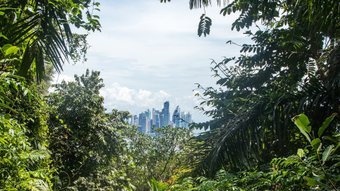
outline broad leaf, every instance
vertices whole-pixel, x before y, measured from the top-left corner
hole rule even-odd
[[[318,136],[320,137],[322,136],[324,132],[333,120],[334,118],[337,114],[338,113],[333,113],[332,115],[326,118],[326,119],[322,124],[318,131]]]
[[[334,145],[329,145],[325,150],[322,155],[322,158],[323,164],[327,161],[330,155],[333,150]]]
[[[311,130],[311,127],[309,125],[310,123],[308,118],[305,114],[301,114],[299,115],[298,115],[292,118],[292,120],[299,129],[302,134],[306,137],[309,142],[311,142],[310,136],[309,134]]]
[[[20,48],[16,46],[12,46],[8,48],[5,50],[5,56],[12,55],[13,55],[17,54],[20,49]]]

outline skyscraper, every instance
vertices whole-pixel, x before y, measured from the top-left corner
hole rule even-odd
[[[165,101],[167,102],[164,102],[164,105],[162,110],[160,120],[161,118],[161,125],[162,127],[167,126],[169,125],[170,119],[170,113],[169,108],[170,104],[169,101]]]
[[[157,128],[161,127],[161,123],[160,119],[161,113],[159,110],[152,109],[152,119],[151,128],[151,132],[154,132],[155,128]]]
[[[150,114],[150,110],[148,110],[144,112],[139,114],[139,123],[138,130],[141,132],[146,133],[150,133],[151,131],[151,125]]]
[[[177,106],[173,113],[172,120],[174,127],[181,127],[181,117],[180,113],[181,114],[179,106]]]
[[[138,118],[139,120],[138,127],[138,131],[141,132],[145,132],[146,122],[146,117],[144,113],[140,113]]]
[[[185,113],[187,112],[182,112],[181,116],[182,120],[182,127],[184,128],[188,128],[190,123],[192,123],[192,116],[189,112]]]
[[[129,124],[136,126],[138,126],[139,122],[139,119],[137,115],[132,115],[134,116],[131,116]]]

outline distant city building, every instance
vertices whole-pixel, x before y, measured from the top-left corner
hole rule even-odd
[[[192,116],[189,112],[185,113],[187,112],[182,112],[181,115],[182,122],[181,125],[182,125],[181,127],[185,128],[189,128],[189,124],[193,122],[192,120]]]
[[[173,113],[172,120],[174,128],[175,127],[181,127],[181,115],[179,106],[177,106]]]
[[[169,109],[170,105],[169,101],[165,101],[167,102],[164,102],[163,108],[161,113],[160,122],[161,120],[161,125],[162,127],[167,126],[169,125],[170,119],[170,111]]]
[[[148,110],[144,112],[139,114],[139,119],[138,130],[141,132],[146,133],[150,133],[151,131],[151,127],[150,114],[150,110]]]
[[[172,120],[173,125],[174,127],[189,128],[189,124],[192,123],[192,117],[190,113],[188,112],[181,112],[180,108],[181,107],[177,106],[173,113]]]
[[[137,115],[133,115],[130,119],[129,125],[130,124],[136,126],[138,126],[139,122],[139,119]]]
[[[153,109],[152,110],[152,132],[153,132],[155,128],[160,128],[161,126],[161,120],[160,115],[161,117],[161,112],[157,110]]]
[[[157,128],[159,128],[171,125],[171,126],[176,127],[188,128],[190,123],[192,122],[192,117],[190,113],[186,112],[181,112],[180,108],[181,107],[177,106],[173,113],[171,122],[170,119],[170,103],[171,102],[168,101],[164,102],[162,110],[160,111],[153,108],[150,112],[149,108],[148,110],[141,113],[137,116],[137,115],[132,116],[129,121],[130,124],[135,126],[138,127],[138,131],[139,131],[146,134],[154,135]]]

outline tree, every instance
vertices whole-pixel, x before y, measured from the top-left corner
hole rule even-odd
[[[55,91],[48,97],[48,102],[52,108],[50,126],[52,131],[50,136],[51,142],[50,148],[54,165],[58,168],[60,183],[57,189],[69,189],[92,190],[100,189],[113,190],[120,190],[125,187],[128,188],[129,184],[119,170],[115,169],[117,160],[119,160],[121,143],[120,136],[117,132],[120,126],[118,126],[120,119],[114,120],[107,115],[103,106],[103,97],[99,95],[99,91],[103,86],[103,81],[99,76],[99,72],[90,72],[87,70],[85,74],[81,76],[75,76],[75,82],[63,82],[55,86]]]

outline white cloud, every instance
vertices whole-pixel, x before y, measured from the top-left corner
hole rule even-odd
[[[152,92],[148,90],[142,89],[134,89],[124,86],[123,86],[118,83],[114,83],[101,90],[101,94],[104,98],[106,107],[110,109],[115,108],[122,110],[128,109],[130,111],[136,114],[148,108],[160,108],[164,102],[171,98],[171,95],[166,92],[162,90],[156,92]]]
[[[57,74],[54,74],[53,84],[55,84],[59,83],[63,81],[70,82],[70,81],[74,81],[74,77],[72,77],[69,75],[64,74],[60,74],[56,73]]]
[[[175,97],[163,90],[155,91],[151,91],[143,89],[133,89],[122,85],[118,83],[114,83],[109,86],[101,90],[101,94],[104,98],[104,102],[105,107],[109,110],[113,109],[123,110],[127,110],[133,114],[137,115],[145,110],[154,108],[158,110],[161,110],[165,101],[170,101],[170,111],[171,115],[176,106],[179,105],[182,111],[189,112],[193,114],[193,119],[197,122],[201,122],[209,119],[208,117],[204,116],[198,111],[193,109],[193,105],[198,103],[199,100],[197,98],[194,94],[187,96]]]

